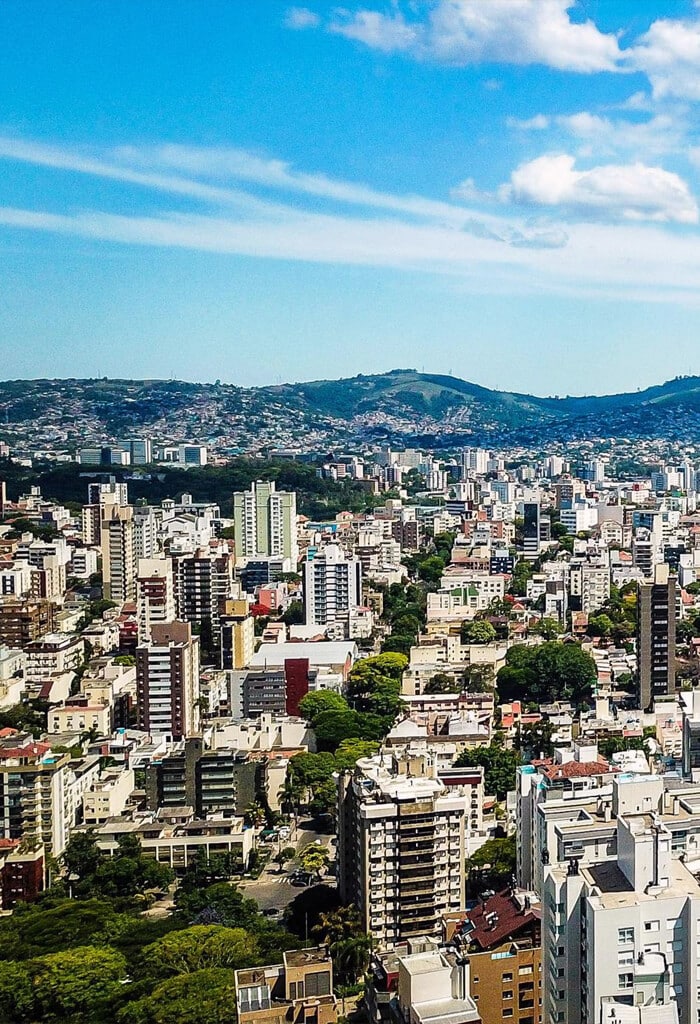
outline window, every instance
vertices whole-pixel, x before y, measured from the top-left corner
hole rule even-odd
[[[633,944],[634,940],[634,928],[620,928],[618,931],[618,945],[624,945]]]
[[[533,974],[533,968],[530,964],[526,966],[521,966],[518,971],[519,976],[528,975]]]
[[[618,985],[619,989],[631,989],[633,986],[633,973],[624,973],[618,975]]]
[[[513,1010],[508,1008],[504,1008],[502,1011],[503,1015],[503,1017],[512,1017],[513,1015]]]
[[[660,930],[660,921],[656,920],[644,922],[644,930],[647,932],[656,932]]]
[[[656,953],[660,952],[660,943],[648,943],[644,945],[644,953]]]
[[[679,974],[683,972],[683,963],[672,963],[672,970],[673,974]]]
[[[669,918],[666,922],[666,927],[670,930],[680,927],[681,923],[679,918]]]
[[[513,993],[512,989],[507,991],[502,992],[502,998],[503,1000],[512,999],[513,997]]]
[[[504,973],[502,976],[502,981],[503,983],[507,982],[511,982],[513,980],[513,976],[512,972],[508,972],[510,973]]]
[[[633,949],[628,951],[624,951],[618,954],[618,967],[630,966],[634,964],[635,960],[635,955]]]

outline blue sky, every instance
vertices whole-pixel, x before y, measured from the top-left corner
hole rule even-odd
[[[254,384],[379,372],[401,365],[452,373],[488,386],[547,394],[629,390],[700,369],[697,339],[700,305],[700,6],[689,0],[404,0],[293,6],[273,0],[177,0],[24,2],[6,0],[0,7],[0,342],[5,377],[88,376],[176,377]]]

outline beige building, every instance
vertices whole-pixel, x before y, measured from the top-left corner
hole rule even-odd
[[[237,1013],[239,1024],[337,1024],[337,1006],[333,991],[333,963],[327,951],[321,947],[298,950],[288,950],[283,953],[283,963],[279,965],[235,971]]]
[[[134,534],[133,507],[129,506],[108,505],[103,508],[103,517],[101,524],[102,573],[104,597],[118,604],[136,599],[136,560]]]
[[[429,754],[406,751],[388,752],[358,761],[354,772],[344,772],[339,779],[338,828],[338,885],[342,900],[358,905],[364,929],[372,935],[379,948],[391,948],[401,941],[421,935],[439,933],[443,914],[464,907],[466,842],[470,812],[470,795],[449,790],[439,777],[437,760]]]
[[[74,671],[83,663],[85,654],[85,645],[82,637],[61,633],[47,634],[40,640],[30,643],[26,648],[25,678],[29,682],[39,682],[51,676]]]
[[[255,629],[254,618],[250,613],[248,600],[244,599],[226,600],[220,617],[221,639],[221,667],[227,670],[239,670],[248,666],[255,652]]]
[[[97,825],[122,814],[129,798],[134,789],[135,783],[133,770],[122,767],[106,768],[99,778],[93,782],[89,790],[84,796],[83,803],[84,822],[88,825]]]

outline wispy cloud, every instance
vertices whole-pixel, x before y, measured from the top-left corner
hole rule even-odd
[[[321,20],[318,14],[306,7],[292,7],[287,10],[285,17],[285,25],[294,30],[302,30],[317,27]]]
[[[174,147],[127,148],[92,154],[5,138],[0,141],[0,158],[29,161],[54,173],[87,174],[134,186],[138,209],[138,190],[146,188],[161,196],[159,213],[127,216],[98,209],[59,210],[47,199],[44,209],[0,208],[0,223],[8,229],[53,233],[107,243],[167,248],[288,260],[383,267],[459,276],[471,289],[492,289],[500,282],[511,288],[574,292],[584,290],[627,297],[669,291],[681,301],[695,302],[697,276],[700,271],[700,239],[695,231],[681,235],[664,226],[664,222],[695,223],[698,210],[683,181],[659,168],[610,165],[582,172],[571,157],[524,164],[513,174],[505,199],[528,210],[523,216],[494,205],[489,212],[469,207],[469,188],[463,187],[461,203],[374,191],[367,187],[295,170],[291,165],[238,151]],[[617,207],[626,223],[608,223]],[[105,188],[105,206],[110,204],[110,189]],[[184,200],[190,209],[172,209]],[[255,194],[238,187],[244,180]],[[636,219],[659,221],[645,226]]]

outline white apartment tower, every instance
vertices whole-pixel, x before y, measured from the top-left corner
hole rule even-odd
[[[580,866],[577,856],[547,869],[544,882],[542,932],[543,1024],[604,1024],[615,1019],[661,1021],[680,1020],[681,1024],[697,1024],[700,978],[700,887],[686,862],[672,857],[672,833],[655,811],[619,814],[615,821],[617,858]]]
[[[343,902],[352,902],[359,908],[364,930],[372,935],[379,948],[392,948],[409,938],[440,933],[442,914],[464,908],[465,884],[466,833],[469,814],[469,795],[452,793],[438,778],[436,761],[427,753],[408,749],[398,752],[385,751],[375,757],[359,759],[354,772],[344,772],[339,779],[338,816],[338,885]]]
[[[233,508],[235,553],[238,560],[245,560],[260,556],[279,556],[291,559],[295,565],[298,558],[296,499],[295,492],[277,491],[274,482],[258,481],[253,483],[249,491],[235,492],[233,496]]]
[[[362,570],[360,558],[348,558],[340,546],[331,544],[317,552],[314,557],[304,562],[304,594],[305,620],[308,625],[327,625],[345,617],[361,605],[362,593]]]

